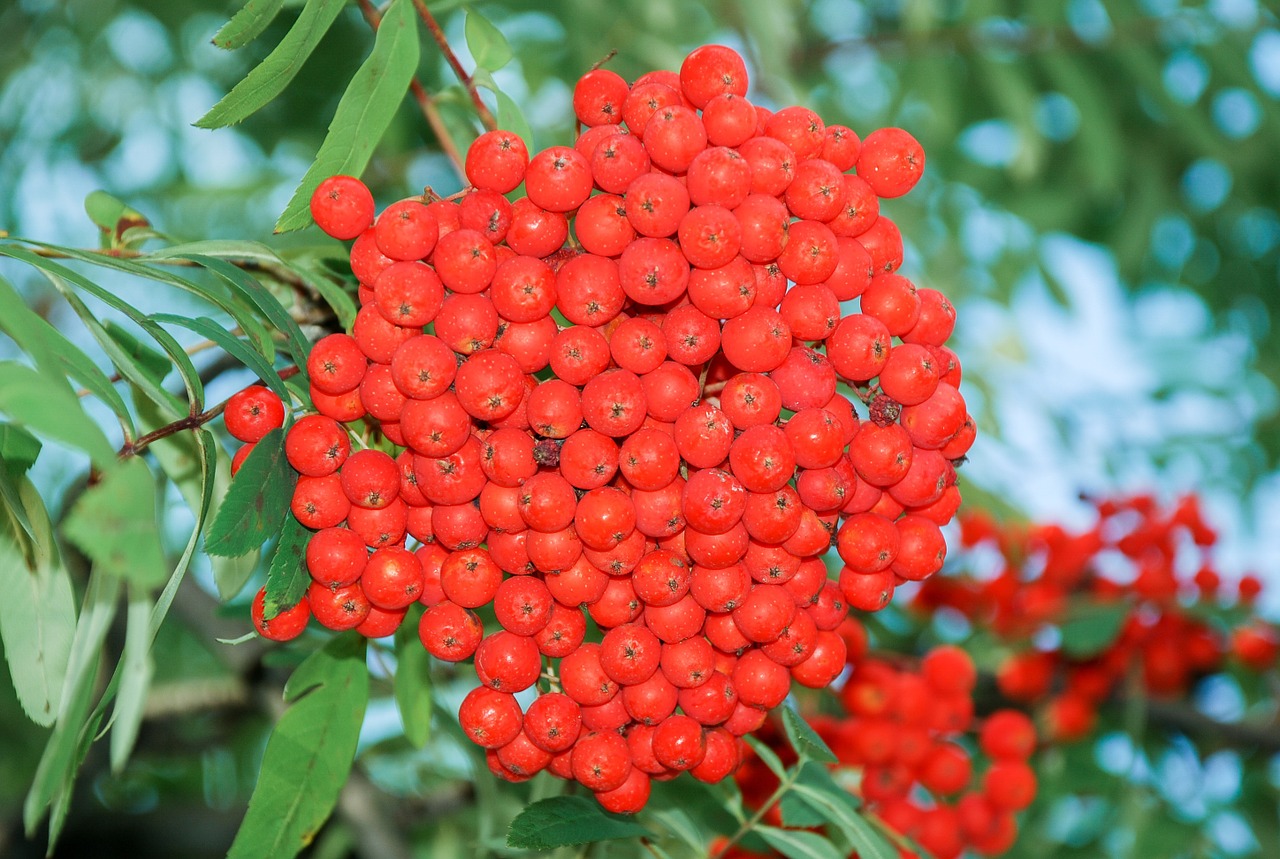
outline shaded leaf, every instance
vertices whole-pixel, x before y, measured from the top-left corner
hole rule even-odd
[[[467,45],[477,66],[495,72],[510,62],[513,56],[512,50],[506,38],[494,24],[470,7],[466,12],[464,32]]]
[[[118,773],[122,770],[134,746],[142,720],[147,694],[154,671],[154,661],[151,654],[152,637],[149,626],[154,604],[146,589],[131,585],[126,615],[127,622],[124,647],[117,671],[121,678],[116,695],[110,744],[110,763],[113,772]]]
[[[161,352],[142,341],[125,328],[110,320],[103,320],[102,329],[120,349],[113,359],[118,365],[120,357],[127,356],[134,368],[158,385],[163,381],[173,367],[172,362]]]
[[[148,218],[122,201],[102,190],[95,190],[86,197],[84,204],[85,210],[91,221],[101,229],[103,247],[114,247],[121,242],[128,231],[150,226]]]
[[[244,341],[228,332],[215,321],[206,317],[191,318],[173,314],[153,314],[151,318],[157,322],[171,324],[186,328],[214,342],[230,356],[254,372],[263,383],[285,402],[289,401],[289,394],[275,369],[259,354],[250,348]]]
[[[291,608],[301,600],[311,581],[309,573],[305,565],[305,550],[312,533],[303,526],[291,515],[286,515],[269,566],[264,605],[264,618],[270,620],[284,610]]]
[[[59,384],[51,384],[46,375],[21,364],[6,361],[0,363],[0,410],[7,414],[13,422],[24,426],[35,432],[87,453],[96,465],[103,468],[115,461],[116,453],[99,427],[83,410],[78,400],[70,390]]]
[[[897,859],[898,851],[856,810],[856,800],[844,790],[833,791],[798,782],[792,789],[823,814],[830,823],[836,826],[857,851],[861,859]]]
[[[288,232],[308,226],[311,222],[309,204],[312,193],[322,180],[335,174],[360,175],[399,107],[417,68],[419,53],[417,25],[409,0],[393,0],[382,19],[371,54],[357,71],[340,101],[324,141],[316,157],[275,226],[275,232]]]
[[[843,855],[829,840],[812,832],[789,830],[758,824],[752,831],[759,836],[771,847],[790,859],[843,859]]]
[[[205,551],[212,555],[231,557],[245,554],[259,547],[269,538],[278,533],[282,521],[288,510],[297,474],[289,467],[284,450],[284,429],[276,428],[258,442],[242,464],[219,508],[206,536]]]
[[[431,696],[432,685],[428,655],[417,634],[417,623],[402,623],[396,634],[396,671],[394,681],[394,695],[401,718],[405,737],[416,748],[423,748],[430,736],[432,703]]]
[[[280,94],[299,72],[302,66],[346,5],[346,0],[308,0],[298,18],[285,36],[272,52],[227,94],[194,124],[198,127],[209,129],[222,127],[238,123],[264,106]]]
[[[1086,659],[1097,655],[1110,647],[1119,635],[1129,614],[1129,606],[1123,602],[1106,604],[1092,603],[1082,603],[1072,608],[1060,627],[1063,654],[1074,659]]]
[[[291,704],[274,727],[266,747],[259,776],[243,821],[227,855],[229,859],[290,859],[309,844],[331,813],[352,766],[370,690],[364,640],[353,632],[333,639],[299,666],[286,684],[285,697]]]
[[[168,570],[161,542],[157,516],[155,479],[144,462],[136,457],[125,460],[105,471],[101,480],[86,490],[75,503],[63,525],[64,536],[92,560],[96,569],[143,587],[156,586],[165,580]]]
[[[826,763],[835,763],[838,759],[826,743],[791,706],[783,706],[782,711],[782,719],[788,740],[793,749],[802,757]]]
[[[647,829],[632,818],[607,812],[595,800],[580,796],[559,796],[542,800],[529,806],[511,822],[507,835],[508,847],[535,850],[548,850],[562,846],[651,835]]]
[[[229,50],[240,48],[257,38],[272,22],[284,4],[284,0],[249,0],[214,36],[212,41],[215,46]]]
[[[26,472],[35,462],[41,449],[40,441],[21,428],[9,423],[0,422],[0,458],[6,471],[15,478]]]
[[[56,812],[50,827],[50,854],[69,800],[74,773],[82,760],[89,708],[105,637],[116,612],[121,580],[95,571],[90,576],[71,646],[57,720],[48,739],[23,808],[24,828],[29,838],[34,834],[46,810],[52,805]]]
[[[22,708],[33,721],[42,726],[52,725],[58,712],[76,624],[74,597],[68,573],[60,563],[44,562],[30,569],[18,548],[4,535],[0,533],[0,590],[5,596],[0,602],[0,636],[3,640],[11,678]]]
[[[755,753],[774,775],[781,779],[785,778],[786,768],[776,753],[763,742],[749,734],[743,738]]]

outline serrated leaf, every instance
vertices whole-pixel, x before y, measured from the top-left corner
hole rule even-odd
[[[269,538],[277,534],[288,510],[297,474],[289,467],[284,450],[284,430],[277,427],[258,442],[242,464],[219,508],[206,536],[205,551],[212,555],[235,557],[259,548]]]
[[[472,9],[468,9],[465,18],[464,32],[467,45],[477,66],[492,71],[498,70],[511,61],[513,53],[508,41],[498,28],[482,15]]]
[[[146,699],[154,669],[154,661],[151,654],[152,637],[148,628],[155,605],[146,589],[131,585],[126,615],[125,643],[119,666],[121,680],[116,694],[110,742],[110,763],[113,773],[121,772],[134,746],[142,720]]]
[[[844,859],[843,855],[829,840],[811,832],[782,829],[765,825],[757,825],[752,831],[759,836],[771,847],[789,859]]]
[[[838,759],[834,753],[825,742],[790,705],[782,707],[782,720],[789,743],[800,757],[827,763],[835,763]]]
[[[168,569],[161,543],[157,516],[155,479],[144,461],[135,457],[123,461],[105,471],[100,481],[86,490],[76,502],[63,524],[63,531],[68,540],[94,562],[96,569],[146,588],[157,585],[166,580]]]
[[[310,576],[305,565],[305,549],[312,533],[299,523],[292,515],[287,515],[284,520],[269,566],[264,604],[264,618],[270,620],[284,610],[291,608],[299,602],[305,594],[310,582]]]
[[[12,421],[33,431],[87,453],[96,466],[105,467],[114,462],[116,454],[101,429],[83,410],[76,397],[65,386],[50,382],[46,375],[16,362],[0,362],[0,408]]]
[[[298,18],[285,36],[272,52],[225,96],[194,124],[199,128],[213,129],[238,123],[260,109],[279,95],[293,79],[346,5],[346,0],[308,0]]]
[[[862,817],[856,808],[854,798],[842,790],[832,791],[806,784],[797,784],[791,789],[799,794],[816,809],[823,813],[829,823],[835,825],[854,847],[862,859],[897,859],[898,851]]]
[[[401,718],[405,737],[415,748],[423,748],[430,737],[432,701],[431,696],[432,688],[429,657],[417,634],[417,624],[403,623],[396,635],[396,671],[394,681],[394,695]]]
[[[5,596],[0,602],[0,636],[3,640],[11,678],[22,708],[35,723],[46,727],[52,725],[58,712],[76,621],[74,597],[68,573],[60,563],[41,563],[31,570],[18,548],[0,533],[0,590]]]
[[[284,0],[250,0],[225,24],[215,34],[212,41],[215,46],[228,50],[232,50],[240,48],[257,38],[271,23],[284,5]]]
[[[785,825],[808,828],[821,825],[827,819],[822,810],[817,808],[800,793],[793,791],[789,791],[782,796],[779,805]],[[796,778],[796,783],[805,784],[835,794],[844,793],[835,782],[826,766],[815,761],[807,761],[801,766]]]
[[[1104,604],[1098,603],[1082,603],[1072,609],[1060,627],[1063,654],[1074,659],[1087,659],[1097,655],[1109,648],[1119,635],[1130,612],[1129,606],[1122,602]]]
[[[127,356],[131,365],[157,385],[161,384],[173,367],[172,363],[164,354],[145,343],[119,324],[105,319],[102,323],[102,329],[111,340],[119,347],[119,351],[113,359],[119,366],[121,356]]]
[[[649,831],[632,818],[607,812],[595,800],[580,796],[559,796],[542,800],[529,806],[511,822],[507,835],[507,846],[514,848],[533,850],[549,850],[562,846],[651,835]]]
[[[393,0],[379,26],[372,52],[358,70],[341,98],[325,139],[294,195],[275,225],[275,232],[282,233],[304,228],[311,223],[309,204],[312,193],[322,180],[335,174],[360,175],[402,102],[418,65],[419,44],[416,20],[409,0]]]
[[[352,632],[333,639],[299,666],[286,684],[285,697],[291,704],[278,721],[268,740],[259,775],[244,818],[226,859],[290,859],[310,843],[332,811],[352,767],[369,694],[369,680],[363,639]]]

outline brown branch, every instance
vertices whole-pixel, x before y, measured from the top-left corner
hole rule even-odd
[[[423,0],[413,0],[416,9],[429,30],[454,73],[469,95],[483,126],[490,131],[497,129],[497,122],[489,108],[485,105],[471,76],[465,71],[448,41],[440,25]]]
[[[124,442],[117,455],[121,459],[141,453],[152,443],[184,431],[197,428],[211,421],[223,413],[226,407],[225,401],[205,411],[194,413],[144,434],[132,442]],[[295,366],[282,369],[277,372],[281,379],[287,379],[299,373],[299,368]]]
[[[434,99],[426,90],[415,75],[410,81],[410,91],[417,102],[424,118],[434,133],[442,149],[453,165],[457,174],[465,184],[466,180],[463,158],[457,145],[440,115]],[[376,32],[381,22],[381,16],[369,0],[358,0],[363,16],[372,29]]]

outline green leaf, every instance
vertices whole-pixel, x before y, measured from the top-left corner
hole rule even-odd
[[[116,454],[100,427],[84,412],[78,400],[68,388],[50,381],[46,375],[16,362],[0,362],[0,410],[6,413],[14,423],[22,425],[35,432],[85,452],[98,467],[106,467],[115,461]]]
[[[755,753],[774,775],[781,779],[786,777],[786,768],[776,753],[764,743],[752,735],[748,734],[743,738]]]
[[[499,127],[517,134],[528,146],[533,147],[533,132],[521,109],[515,101],[505,93],[495,88],[494,92],[497,100],[497,113],[496,120]]]
[[[310,345],[296,322],[285,307],[259,282],[237,267],[223,260],[191,254],[178,257],[194,261],[215,273],[253,307],[280,332],[287,336],[290,346],[290,354],[302,377],[306,380],[306,365]]]
[[[514,848],[533,850],[549,850],[562,846],[651,835],[648,830],[632,818],[607,812],[595,800],[580,796],[559,796],[542,800],[526,807],[511,823],[507,835],[507,846]]]
[[[206,537],[205,551],[212,555],[233,557],[245,554],[259,547],[269,538],[277,534],[289,507],[296,474],[289,466],[284,451],[284,431],[277,427],[257,443],[243,463],[221,504]]]
[[[1107,603],[1090,603],[1078,604],[1071,609],[1060,627],[1063,654],[1074,659],[1087,659],[1097,655],[1109,648],[1119,635],[1130,612],[1128,604],[1123,602]]]
[[[789,859],[844,859],[843,854],[828,840],[812,832],[788,830],[765,825],[757,825],[752,831],[759,836],[771,847]]]
[[[498,70],[511,61],[513,53],[508,41],[498,28],[483,16],[470,7],[466,12],[464,32],[467,45],[477,66],[492,71]]]
[[[854,798],[843,790],[833,791],[798,782],[792,789],[816,809],[822,812],[830,823],[836,826],[857,851],[861,859],[897,859],[898,851],[857,811]]]
[[[258,37],[271,23],[284,5],[284,0],[249,0],[214,36],[212,41],[215,46],[229,50],[241,48]]]
[[[396,669],[394,681],[394,695],[401,718],[405,737],[415,748],[423,748],[430,737],[432,701],[431,696],[432,688],[429,657],[417,634],[417,623],[403,623],[396,633]]]
[[[39,440],[21,428],[12,424],[0,422],[0,458],[9,474],[15,478],[26,472],[35,462],[41,449]]]
[[[146,589],[131,585],[126,616],[127,621],[124,647],[118,669],[121,678],[113,712],[113,723],[110,741],[110,762],[113,773],[121,772],[134,746],[142,720],[147,694],[154,671],[154,661],[151,654],[152,637],[149,626],[155,604]]]
[[[185,385],[190,403],[198,410],[202,409],[204,390],[199,374],[181,345],[162,328],[112,292],[99,286],[78,272],[53,260],[43,258],[27,249],[8,243],[0,243],[0,253],[25,262],[43,273],[68,301],[110,355],[116,347],[97,334],[101,327],[70,285],[74,285],[131,319],[158,343],[178,369]],[[158,272],[128,260],[88,253],[77,249],[48,245],[41,245],[73,258],[91,264],[114,269],[190,289],[199,295],[199,287],[165,272]],[[128,377],[145,389],[159,402],[172,401],[173,397],[142,377]],[[125,365],[117,364],[118,368],[125,374]]]
[[[364,640],[352,632],[333,639],[298,667],[286,685],[285,697],[291,704],[274,727],[265,749],[261,769],[244,819],[226,859],[290,859],[309,844],[330,814],[352,767],[369,694],[369,677],[365,659]]]
[[[100,481],[86,490],[74,504],[62,527],[68,540],[78,547],[102,571],[145,588],[158,585],[167,578],[168,569],[161,543],[157,516],[155,479],[144,461],[136,457],[125,460],[105,471]]]
[[[779,805],[785,825],[805,828],[819,826],[828,819],[821,809],[815,807],[801,794],[794,791],[789,791],[782,796]],[[836,795],[844,793],[843,789],[835,782],[826,766],[815,761],[807,761],[801,765],[795,783],[808,785]]]
[[[300,229],[311,224],[309,204],[312,193],[323,179],[336,174],[360,175],[403,100],[418,65],[419,44],[416,20],[409,0],[393,0],[380,23],[372,52],[356,73],[340,101],[324,141],[313,163],[275,226],[275,231],[279,233]]]
[[[46,727],[52,725],[58,712],[76,624],[74,597],[69,575],[61,563],[41,563],[31,570],[16,546],[0,533],[0,590],[5,596],[0,602],[0,637],[3,641],[11,678],[22,708],[35,723]]]
[[[112,359],[118,366],[121,358],[127,358],[131,365],[157,385],[161,384],[173,367],[172,362],[163,354],[135,336],[121,325],[110,320],[103,320],[102,329],[119,348],[119,352]]]
[[[312,533],[289,514],[284,520],[269,566],[264,605],[264,617],[269,620],[284,610],[291,608],[298,603],[306,592],[311,580],[305,565],[305,549]]]
[[[102,645],[115,613],[120,587],[120,579],[95,571],[90,576],[72,643],[56,722],[47,742],[30,789],[24,803],[24,827],[29,838],[33,835],[46,809],[53,805],[55,809],[55,822],[59,822],[69,798],[74,773],[83,759],[82,751],[88,711],[102,653]],[[50,825],[50,853],[56,837],[57,826]]]
[[[255,373],[261,381],[285,402],[289,402],[289,394],[275,369],[259,354],[253,350],[242,340],[227,332],[220,324],[206,317],[197,317],[191,318],[174,314],[158,313],[151,316],[154,321],[175,325],[188,329],[214,342],[230,356]]]
[[[789,743],[800,757],[827,763],[835,763],[838,759],[826,743],[791,706],[783,706],[782,711],[782,719]]]
[[[102,247],[114,247],[120,244],[127,231],[151,226],[148,218],[122,201],[102,190],[95,190],[86,197],[84,204],[85,210],[90,219],[103,232]]]
[[[273,51],[195,124],[199,128],[213,129],[238,123],[260,109],[279,95],[293,79],[346,5],[346,0],[308,0],[298,18],[285,36]]]

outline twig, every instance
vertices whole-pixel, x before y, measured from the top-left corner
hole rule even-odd
[[[443,120],[433,98],[414,75],[410,83],[410,90],[418,104],[423,116],[435,135],[442,149],[453,165],[457,174],[465,183],[466,179],[463,158],[458,147]],[[369,0],[358,0],[363,16],[375,33],[381,22],[381,16]]]
[[[603,66],[616,56],[618,52],[617,49],[610,49],[608,53],[590,66],[591,71],[597,70]]]
[[[489,108],[485,105],[471,76],[465,71],[448,41],[440,25],[423,0],[413,0],[416,9],[440,48],[446,60],[469,95],[483,126],[490,131],[498,129],[497,122]]]
[[[152,443],[187,430],[197,428],[211,421],[223,413],[226,407],[225,401],[205,411],[194,413],[144,434],[134,441],[124,443],[118,453],[118,458],[122,459],[139,454]],[[299,370],[296,366],[282,369],[277,373],[281,379],[287,379],[297,374]]]

